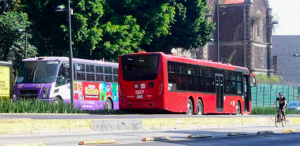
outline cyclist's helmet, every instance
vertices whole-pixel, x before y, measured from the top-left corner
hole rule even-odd
[[[283,93],[281,92],[279,92],[279,95],[283,95]]]

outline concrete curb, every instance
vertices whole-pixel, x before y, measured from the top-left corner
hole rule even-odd
[[[274,118],[268,117],[243,117],[225,118],[219,117],[215,118],[207,117],[209,118],[202,117],[200,118],[147,118],[125,119],[30,119],[26,118],[22,119],[0,119],[0,134],[31,134],[54,133],[67,133],[90,132],[120,131],[145,130],[165,130],[182,129],[209,128],[227,127],[264,126],[274,126]],[[289,117],[289,123],[286,125],[300,125],[300,117]]]
[[[232,133],[228,133],[227,136],[235,136],[248,135],[244,132],[230,132]]]
[[[194,135],[190,135],[186,138],[190,139],[197,138],[206,138],[213,137],[209,134],[192,134]]]
[[[41,143],[32,143],[28,144],[20,144],[6,145],[0,145],[3,146],[47,146],[45,144]]]
[[[104,144],[116,144],[116,141],[113,139],[109,139],[105,140],[87,140],[81,141],[77,144],[80,145],[89,145]]]
[[[274,132],[272,131],[258,131],[257,134],[274,134]]]
[[[165,137],[147,137],[142,139],[141,141],[160,141],[169,140],[171,139],[167,136],[163,136]]]

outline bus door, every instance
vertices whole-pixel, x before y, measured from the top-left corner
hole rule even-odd
[[[215,74],[215,85],[216,91],[215,89],[216,93],[216,108],[218,112],[222,112],[224,107],[224,86],[223,82],[224,84],[223,75],[221,74]]]
[[[250,106],[249,108],[250,100],[251,100],[250,97],[250,87],[249,80],[249,76],[243,76],[243,84],[244,84],[243,88],[243,92],[244,106],[244,111],[249,111],[250,109],[249,110]]]

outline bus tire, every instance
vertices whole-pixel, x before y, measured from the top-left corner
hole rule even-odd
[[[61,99],[59,97],[55,97],[53,101],[54,104],[57,105],[61,102]]]
[[[104,109],[108,110],[112,110],[113,109],[113,105],[111,99],[107,99],[105,104]]]
[[[187,108],[186,114],[189,115],[193,115],[194,109],[193,103],[191,99],[188,99]]]
[[[203,104],[201,100],[202,99],[198,99],[197,104],[197,115],[203,115]]]
[[[236,107],[236,111],[235,115],[241,115],[241,109],[240,102],[237,102]]]

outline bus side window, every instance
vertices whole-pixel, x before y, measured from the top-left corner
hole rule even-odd
[[[242,73],[237,73],[237,94],[242,94]]]
[[[95,72],[94,65],[86,65],[86,73],[87,81],[95,81]]]
[[[207,87],[205,88],[207,88],[207,92],[215,92],[215,82],[214,84],[215,80],[214,82],[215,78],[215,72],[213,68],[209,67],[207,67],[206,70],[206,83]]]
[[[118,68],[113,68],[113,82],[118,83]]]
[[[186,65],[187,73],[187,90],[192,91],[197,91],[197,79],[196,75],[195,66],[193,65],[188,64]]]
[[[225,89],[224,93],[227,94],[241,94],[239,90],[240,90],[239,87],[240,89],[240,84],[237,84],[239,83],[235,81],[237,81],[238,73],[231,71],[224,71],[225,73]]]
[[[63,70],[62,74],[65,75],[66,78],[70,78],[69,73],[69,66],[63,65]]]
[[[55,84],[56,87],[64,85],[67,83],[66,77],[64,69],[64,65],[61,65],[59,69],[58,75],[56,81],[56,86]]]
[[[76,79],[79,80],[86,80],[85,75],[85,64],[77,64],[75,65],[76,69],[75,68],[76,72]]]
[[[167,62],[168,68],[168,90],[172,90],[173,91],[177,90],[176,84],[176,80],[175,67],[175,62],[169,61]]]
[[[206,92],[206,87],[207,89],[206,82],[206,68],[203,66],[197,66],[197,79],[198,91],[205,92]]]
[[[179,63],[177,64],[179,69],[179,74],[177,74],[177,78],[178,90],[186,90],[187,88],[187,83],[186,68],[186,64],[184,63]]]
[[[103,66],[96,66],[96,81],[104,81],[103,70]]]
[[[112,67],[106,66],[104,68],[105,78],[105,82],[113,82],[112,71]]]
[[[62,73],[63,77],[64,75],[66,79],[66,83],[69,83],[70,81],[70,75],[69,74],[70,70],[69,72],[70,67],[69,69],[69,64],[63,63]],[[73,74],[74,76],[74,71]]]

